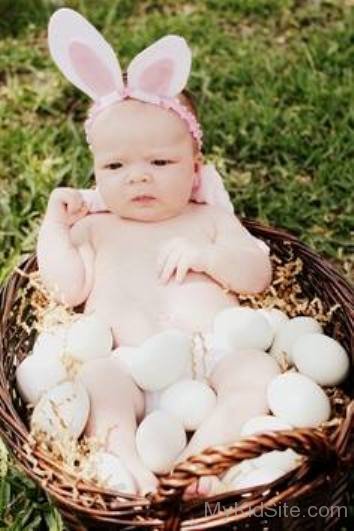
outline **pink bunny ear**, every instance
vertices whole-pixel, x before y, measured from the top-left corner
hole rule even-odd
[[[130,63],[127,70],[128,85],[130,89],[135,89],[161,96],[169,97],[173,97],[180,93],[186,85],[190,71],[191,65],[191,52],[185,40],[181,37],[173,35],[168,35],[160,39],[137,55]]]
[[[48,27],[48,42],[51,55],[59,68],[72,83],[95,100],[114,92],[123,90],[123,82],[121,69],[117,58],[112,48],[95,28],[83,17],[72,9],[63,8],[56,11],[51,18]]]

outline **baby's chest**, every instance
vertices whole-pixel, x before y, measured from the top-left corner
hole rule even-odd
[[[196,245],[202,246],[212,241],[213,234],[209,223],[200,218],[194,223],[184,219],[175,219],[165,223],[141,223],[111,220],[108,218],[96,228],[94,235],[96,288],[110,286],[110,290],[131,293],[133,289],[138,290],[158,289],[159,284],[158,277],[158,264],[167,243],[174,238],[185,238],[193,240]]]

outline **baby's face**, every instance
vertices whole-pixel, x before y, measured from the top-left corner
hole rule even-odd
[[[142,221],[158,221],[178,215],[186,206],[190,199],[199,159],[193,147],[193,140],[187,126],[177,114],[154,105],[134,100],[127,100],[113,105],[101,112],[92,125],[91,138],[96,180],[100,192],[108,208],[121,217]]]

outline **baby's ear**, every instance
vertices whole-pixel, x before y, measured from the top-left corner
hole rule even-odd
[[[123,82],[121,69],[117,58],[112,48],[97,30],[82,16],[73,10],[67,8],[63,8],[56,11],[51,17],[48,28],[48,41],[50,53],[59,68],[68,79],[76,86],[91,97],[94,101],[114,92],[123,90]]]
[[[185,40],[181,37],[174,35],[168,35],[160,39],[137,55],[130,63],[127,70],[128,84],[129,88],[141,90],[145,92],[161,96],[169,97],[173,97],[180,93],[187,83],[191,66],[191,52]]]

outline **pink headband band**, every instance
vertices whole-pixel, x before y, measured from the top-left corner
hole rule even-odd
[[[104,109],[114,103],[130,98],[157,105],[164,108],[172,110],[177,113],[180,118],[184,120],[190,132],[197,144],[199,151],[202,149],[202,139],[203,133],[200,125],[196,119],[194,114],[184,105],[175,98],[168,98],[147,93],[140,90],[130,88],[128,83],[124,88],[122,92],[116,92],[95,102],[91,108],[87,119],[84,125],[86,134],[86,138],[89,145],[91,144],[90,131],[92,124],[99,113]]]

